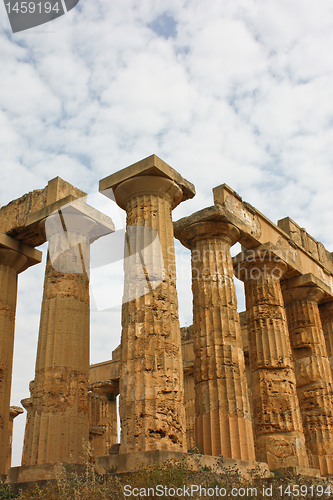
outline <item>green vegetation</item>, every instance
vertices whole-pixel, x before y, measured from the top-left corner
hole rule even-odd
[[[246,480],[241,477],[237,469],[225,469],[222,474],[211,468],[198,466],[196,471],[190,468],[186,461],[169,460],[161,464],[154,463],[133,473],[119,474],[115,472],[102,476],[96,474],[93,463],[88,460],[86,465],[85,474],[81,476],[74,474],[66,476],[64,470],[54,483],[41,487],[37,487],[24,491],[16,492],[10,491],[6,485],[0,485],[0,499],[33,500],[116,500],[148,498],[152,500],[169,500],[173,498],[178,500],[206,498],[216,499],[231,498],[237,500],[251,498],[262,500],[290,499],[295,498],[308,500],[319,499],[329,500],[333,498],[333,480],[324,478],[306,478],[289,474],[280,474],[268,479],[261,478],[259,472],[254,472],[251,479]],[[223,457],[218,465],[223,467]]]

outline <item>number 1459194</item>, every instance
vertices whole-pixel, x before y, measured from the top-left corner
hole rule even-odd
[[[289,486],[278,486],[277,488],[281,497],[285,498],[290,496],[295,497],[304,497],[307,495],[311,497],[318,498],[323,496],[325,499],[325,495],[330,495],[332,490],[331,491],[330,485],[324,487],[323,485],[291,485],[293,486],[287,485]]]
[[[7,3],[6,6],[8,14],[13,12],[25,14],[23,13],[49,13],[54,12],[58,13],[60,9],[57,1],[53,6],[50,2],[42,2],[36,3],[32,1],[29,2],[25,1],[20,2],[16,2],[13,6],[11,3]]]

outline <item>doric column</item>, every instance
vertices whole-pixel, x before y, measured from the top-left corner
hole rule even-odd
[[[127,228],[124,267],[125,277],[122,320],[120,402],[121,436],[120,453],[139,452],[154,450],[186,451],[185,417],[183,395],[183,371],[181,351],[181,339],[178,315],[173,229],[171,212],[173,208],[183,200],[194,195],[194,187],[161,160],[154,155],[101,181],[100,190],[113,189],[116,202],[127,212]]]
[[[296,389],[296,382],[293,368],[288,330],[280,284],[280,279],[286,269],[286,265],[268,250],[263,247],[240,254],[234,259],[235,275],[245,283],[245,290],[250,361],[250,366],[252,373],[252,390],[253,402],[254,430],[256,437],[256,450],[257,460],[267,462],[270,468],[282,468],[298,466],[307,467],[308,462],[300,412]]]
[[[333,301],[331,301],[326,303],[319,306],[319,309],[321,321],[325,339],[327,351],[327,355],[330,363],[332,374],[333,377]]]
[[[41,253],[5,235],[0,235],[0,346],[0,476],[7,475],[7,446],[9,438],[10,404],[12,369],[14,346],[15,314],[16,310],[18,274],[28,268],[32,263],[29,258],[30,254],[35,257],[34,264],[41,260]]]
[[[21,403],[23,407],[27,412],[24,436],[21,464],[23,466],[27,465],[27,458],[28,450],[30,454],[32,443],[31,423],[31,419],[33,412],[32,393],[33,381],[31,381],[29,385],[29,389],[30,391],[31,397],[22,399]]]
[[[184,245],[191,249],[192,265],[193,315],[194,347],[195,360],[194,365],[196,407],[196,439],[200,452],[204,454],[246,460],[255,460],[252,425],[249,404],[240,326],[230,249],[237,240],[239,235],[238,229],[230,223],[210,219],[205,213],[212,210],[207,209],[180,220],[175,225],[175,235]]]
[[[84,446],[89,442],[89,427],[87,401],[87,389],[89,369],[89,320],[90,316],[89,281],[90,243],[104,233],[112,231],[112,223],[98,220],[98,213],[80,201],[80,204],[69,206],[49,216],[41,225],[41,231],[45,230],[49,245],[45,275],[38,344],[35,377],[31,390],[31,400],[28,404],[29,408],[29,416],[25,438],[24,465],[30,465],[60,462],[82,463],[84,459]]]
[[[333,474],[333,432],[332,377],[318,307],[318,301],[324,296],[324,292],[316,286],[296,286],[298,278],[294,278],[285,283],[283,294],[286,310],[294,359],[298,398],[302,415],[303,425],[307,448],[310,460],[310,465],[320,469],[322,475]]]
[[[23,409],[19,407],[15,406],[10,406],[9,423],[9,435],[7,453],[7,471],[11,468],[12,449],[13,427],[14,419],[19,415],[23,413]]]
[[[118,440],[117,417],[117,407],[116,398],[119,392],[119,389],[115,388],[111,384],[100,387],[94,387],[91,392],[88,393],[88,410],[90,429],[90,441],[94,457],[108,455],[110,450],[113,445],[117,444]]]
[[[196,448],[195,429],[195,395],[194,372],[194,362],[193,339],[193,325],[181,328],[182,348],[183,369],[184,379],[184,401],[186,424],[186,429],[187,451]]]

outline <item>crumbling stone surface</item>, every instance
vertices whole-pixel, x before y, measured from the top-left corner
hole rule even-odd
[[[327,355],[330,363],[332,374],[333,377],[333,301],[325,303],[319,306],[320,317],[324,334],[327,351]]]
[[[187,449],[192,450],[197,447],[195,432],[195,422],[196,418],[195,405],[195,386],[193,368],[189,370],[187,369],[184,370],[184,401],[186,424],[186,435]]]
[[[89,365],[89,279],[85,273],[69,274],[65,277],[63,273],[55,272],[48,257],[45,278],[39,336],[35,379],[31,396],[31,407],[29,413],[29,423],[26,429],[26,445],[24,465],[31,465],[55,462],[69,462],[80,463],[84,462],[83,439],[88,442],[89,429],[87,399],[87,389]]]
[[[283,262],[276,261],[270,253],[261,254],[259,250],[257,256],[251,255],[251,259],[246,253],[241,257],[243,261],[234,264],[239,265],[241,270],[239,277],[244,280],[245,288],[250,365],[252,373],[252,387],[254,426],[256,438],[256,460],[267,462],[270,468],[278,468],[293,467],[297,466],[308,467],[308,463],[301,417],[297,395],[295,375],[293,369],[289,337],[280,284],[280,278],[286,268]]]
[[[0,212],[0,232],[6,233],[10,236],[19,240],[23,238],[22,234],[26,234],[26,221],[29,214],[42,208],[46,205],[47,193],[47,186],[42,190],[36,190],[28,193],[16,200],[14,200],[5,206],[1,207]],[[37,232],[35,236],[32,234],[28,237],[24,236],[24,241],[32,246],[40,244],[38,234]]]
[[[182,341],[194,340],[193,339],[193,325],[191,325],[187,327],[181,327],[180,329],[181,333],[181,337]]]
[[[195,433],[195,394],[194,371],[194,361],[193,338],[193,324],[188,327],[181,327],[182,349],[183,370],[184,378],[184,402],[186,422],[186,431],[187,449],[192,450],[197,447]]]
[[[89,238],[87,232],[96,224],[91,220],[89,225],[80,223],[78,215],[77,235],[72,235],[72,241],[81,240],[81,253],[77,252],[76,246],[71,247],[65,252],[59,252],[55,269],[49,253],[46,266],[38,345],[35,378],[32,389],[29,417],[26,429],[24,457],[25,465],[32,465],[56,462],[67,462],[82,463],[84,459],[84,441],[88,443],[89,433],[87,391],[89,368],[89,322],[90,312],[89,289],[89,269],[86,264],[89,260]],[[68,248],[66,232],[61,231],[50,235],[50,248]],[[70,269],[74,272],[63,272],[62,269]]]
[[[124,291],[125,302],[122,311],[122,323],[120,397],[121,438],[120,453],[156,450],[182,451],[186,449],[183,373],[181,350],[181,339],[178,315],[173,230],[171,210],[189,195],[181,188],[192,189],[190,184],[179,180],[179,173],[173,177],[173,172],[162,165],[162,169],[153,165],[154,175],[145,175],[147,166],[144,160],[141,166],[136,164],[134,171],[128,168],[124,170],[123,175],[117,174],[108,179],[108,185],[103,184],[103,188],[113,187],[117,204],[126,209],[128,237],[131,239],[124,263],[125,278]],[[156,232],[163,258],[162,263],[158,245],[152,248],[151,253],[145,254],[147,259],[146,264],[142,266],[142,242],[139,229],[132,238],[129,228],[150,228]],[[147,287],[146,293],[140,296],[140,291]],[[125,297],[136,297],[128,301]],[[148,161],[154,163],[154,157]]]
[[[158,231],[164,259],[165,276],[161,284],[146,295],[123,304],[122,359],[122,369],[120,383],[120,392],[121,396],[120,411],[122,426],[121,453],[159,449],[179,451],[185,448],[185,419],[183,403],[183,378],[182,373],[180,331],[178,316],[178,306],[173,257],[168,255],[168,248],[173,247],[173,235],[171,219],[171,203],[170,199],[148,194],[132,198],[127,207],[127,226],[143,225],[154,228]],[[130,273],[134,270],[127,269],[125,259],[125,288],[136,286],[136,281]]]
[[[45,242],[45,236],[38,228],[39,221],[32,224],[29,223],[30,216],[36,212],[40,212],[48,206],[57,201],[67,197],[72,199],[85,197],[86,193],[76,188],[59,177],[56,177],[48,182],[48,185],[43,189],[34,190],[11,202],[7,205],[0,208],[0,233],[5,233],[19,241],[23,241],[24,243],[33,247],[41,245]],[[50,214],[46,214],[45,217]]]
[[[307,447],[310,460],[312,466],[320,469],[322,475],[333,474],[333,411],[332,394],[333,388],[332,377],[318,306],[318,302],[324,293],[317,287],[305,287],[285,288],[284,293],[284,298],[295,365],[295,371],[298,395]]]
[[[238,230],[230,224],[216,220],[216,214],[211,219],[211,210],[203,211],[181,220],[174,224],[176,237],[191,248],[192,264],[193,316],[194,372],[196,419],[196,442],[201,453],[206,454],[246,460],[254,460],[254,446],[243,351],[235,288],[233,280],[233,272],[230,248],[239,235]]]
[[[104,456],[110,453],[110,449],[117,444],[117,416],[116,395],[112,392],[106,392],[109,390],[106,387],[101,390],[96,390],[88,393],[88,402],[89,432],[89,437],[92,448],[93,454],[95,457],[100,456]]]

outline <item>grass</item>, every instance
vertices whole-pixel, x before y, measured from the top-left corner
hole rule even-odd
[[[237,470],[225,470],[222,474],[217,472],[214,468],[200,467],[198,471],[193,471],[185,461],[169,460],[162,464],[154,463],[144,468],[131,473],[122,474],[110,473],[105,476],[99,476],[95,471],[93,463],[87,461],[85,474],[80,476],[76,474],[66,476],[64,471],[60,474],[55,483],[42,487],[35,487],[25,491],[13,492],[4,485],[0,486],[0,499],[33,500],[116,500],[148,498],[152,500],[169,500],[173,498],[179,500],[205,498],[217,499],[230,498],[237,500],[248,498],[254,498],[261,500],[291,499],[295,498],[309,500],[320,498],[326,500],[333,499],[333,480],[325,478],[307,478],[285,474],[268,479],[260,478],[257,473],[249,481],[242,478]],[[201,487],[201,497],[198,491],[191,491],[191,485]],[[328,485],[332,493],[328,494]],[[205,497],[203,488],[207,491]]]

